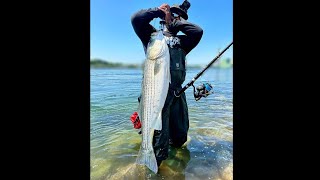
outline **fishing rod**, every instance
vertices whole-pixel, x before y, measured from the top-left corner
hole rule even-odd
[[[195,87],[194,87],[193,83],[210,67],[215,61],[219,59],[219,58],[233,43],[232,41],[228,46],[215,57],[204,69],[200,72],[187,84],[179,91],[176,94],[176,91],[174,91],[174,95],[177,97],[181,97],[180,96],[185,90],[191,86],[193,86],[194,88],[194,96],[197,102],[201,97],[205,97],[209,95],[211,93],[209,93],[213,86],[207,83],[201,86],[197,87],[198,92],[196,94],[195,89]]]

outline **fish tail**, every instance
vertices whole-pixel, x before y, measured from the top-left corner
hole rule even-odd
[[[144,149],[141,147],[137,158],[136,161],[136,163],[141,165],[145,165],[151,170],[155,173],[157,173],[158,169],[158,167],[155,156],[153,149],[152,149],[148,151]]]

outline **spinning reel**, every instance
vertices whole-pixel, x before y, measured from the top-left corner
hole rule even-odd
[[[203,96],[205,98],[211,94],[215,93],[213,91],[213,87],[212,85],[208,83],[204,83],[204,84],[199,85],[196,89],[195,86],[192,84],[194,91],[194,97],[196,101],[200,100]]]

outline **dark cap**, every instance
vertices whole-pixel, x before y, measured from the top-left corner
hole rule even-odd
[[[170,7],[170,11],[173,13],[175,13],[182,17],[182,18],[186,20],[188,19],[188,15],[187,12],[191,5],[189,1],[185,0],[184,1],[181,5],[177,5],[175,4]]]

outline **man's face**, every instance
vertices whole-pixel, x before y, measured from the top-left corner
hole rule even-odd
[[[175,20],[180,20],[180,16],[177,14],[173,13],[171,14],[172,20],[177,19]]]

